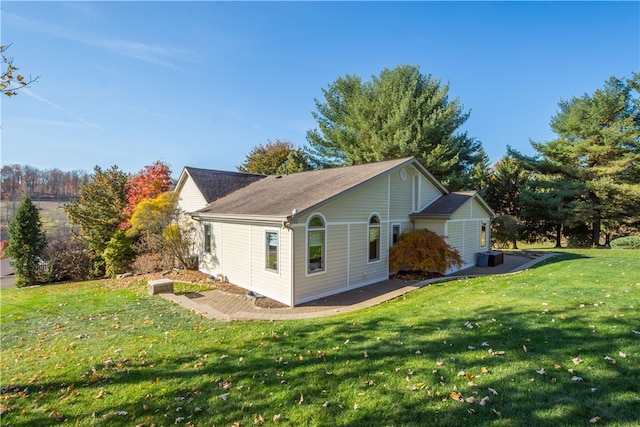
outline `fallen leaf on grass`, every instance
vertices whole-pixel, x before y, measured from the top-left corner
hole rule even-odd
[[[489,391],[495,395],[498,395],[498,392],[493,388],[488,388]]]
[[[300,394],[300,398],[298,402],[299,405],[303,403],[304,401],[304,397],[302,393]]]
[[[478,403],[482,406],[486,406],[490,401],[490,400],[489,396],[484,396],[486,397],[482,398],[480,402]]]
[[[545,375],[546,372],[545,372],[544,368],[540,368],[542,369],[536,371],[537,373],[541,375]]]
[[[583,378],[578,376],[573,376],[571,379],[572,381],[581,382],[583,381]]]
[[[218,398],[223,399],[221,400],[227,401],[227,399],[230,393],[226,393],[219,395]]]
[[[505,355],[505,351],[494,351],[493,349],[489,349],[488,352],[492,355],[499,356],[503,356]]]
[[[578,365],[582,363],[584,361],[577,357],[576,357],[572,359],[572,362],[576,365]]]
[[[94,399],[99,399],[103,397],[108,392],[102,387],[100,387],[99,390],[98,394],[94,396]]]
[[[598,416],[595,417],[591,418],[589,421],[589,423],[594,424],[598,422],[602,418]]]
[[[114,411],[116,412],[111,412],[103,415],[102,417],[105,419],[111,419],[118,416],[124,416],[128,415],[128,412],[126,411]]]
[[[449,395],[450,398],[456,401],[463,401],[461,394],[456,392],[450,392]]]
[[[616,360],[615,359],[608,356],[606,356],[605,355],[604,360],[608,361],[612,364],[616,364]]]
[[[624,358],[628,357],[627,356],[627,354],[622,352],[623,351],[619,351],[619,357]]]

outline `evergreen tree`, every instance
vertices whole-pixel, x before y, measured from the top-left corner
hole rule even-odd
[[[80,197],[67,204],[65,208],[71,223],[79,226],[79,234],[87,242],[89,249],[93,254],[101,256],[109,241],[118,230],[119,225],[126,219],[123,213],[124,208],[127,204],[126,186],[128,175],[114,166],[106,170],[96,166],[89,182],[80,189]]]
[[[631,79],[610,78],[603,87],[591,95],[587,94],[559,103],[560,111],[552,118],[551,127],[559,138],[545,143],[532,142],[532,146],[539,152],[541,156],[527,157],[514,152],[524,163],[529,170],[538,176],[540,183],[549,183],[532,190],[542,193],[548,191],[556,195],[561,201],[562,209],[558,212],[558,218],[567,217],[565,209],[570,209],[576,222],[588,225],[591,230],[591,241],[593,245],[601,244],[600,235],[604,231],[608,243],[610,235],[623,228],[640,229],[640,100],[637,95],[640,84],[640,73],[634,73]]]
[[[42,223],[37,209],[28,196],[26,197],[19,207],[14,217],[9,226],[9,233],[10,239],[8,247],[6,249],[6,254],[13,259],[12,265],[18,278],[15,284],[19,287],[28,286],[38,283],[39,279],[38,269],[39,259],[47,244],[46,235],[42,229]]]
[[[318,128],[308,131],[307,138],[310,148],[308,153],[315,166],[322,167],[350,164],[360,164],[411,156],[415,156],[440,180],[452,190],[472,187],[469,174],[475,165],[484,161],[480,143],[459,130],[470,115],[464,111],[459,99],[449,100],[448,84],[442,85],[436,77],[421,74],[418,66],[404,65],[391,70],[385,68],[378,77],[373,76],[371,81],[363,82],[358,76],[348,75],[338,79],[323,90],[324,101],[315,100],[317,111],[312,113],[318,124]]]

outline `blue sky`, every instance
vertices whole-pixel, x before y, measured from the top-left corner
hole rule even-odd
[[[317,126],[311,114],[323,88],[348,73],[368,79],[385,69],[408,63],[450,85],[450,98],[458,97],[471,116],[462,129],[480,141],[493,162],[505,155],[507,145],[532,155],[529,140],[546,141],[555,138],[548,125],[561,100],[595,91],[611,76],[628,77],[640,68],[640,2],[122,2],[58,2],[2,1],[2,45],[13,43],[8,52],[22,73],[39,77],[39,81],[16,97],[2,100],[2,164],[28,164],[42,169],[83,170],[114,165],[133,173],[159,159],[169,163],[176,177],[184,166],[236,170],[252,147],[280,139],[301,146],[306,145],[306,131]]]

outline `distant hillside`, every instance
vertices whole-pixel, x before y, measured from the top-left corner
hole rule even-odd
[[[66,172],[56,168],[43,170],[27,165],[3,165],[0,174],[0,200],[5,201],[18,201],[23,199],[26,194],[33,200],[60,201],[65,201],[78,196],[80,187],[89,180],[89,174],[81,170],[70,171]]]

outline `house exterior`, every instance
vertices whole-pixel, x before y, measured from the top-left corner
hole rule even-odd
[[[490,248],[490,222],[495,214],[476,193],[450,193],[414,157],[383,162],[275,176],[235,176],[230,178],[237,187],[230,191],[223,188],[205,190],[203,181],[194,168],[185,168],[176,188],[180,195],[180,205],[200,226],[199,257],[202,271],[291,306],[337,293],[386,280],[390,275],[388,258],[389,250],[402,232],[417,228],[427,228],[444,237],[451,246],[458,249],[465,263],[462,268],[473,266],[478,252],[487,252]],[[209,184],[223,181],[209,177]],[[205,195],[207,191],[214,194],[213,199]],[[225,173],[211,170],[212,175]]]

